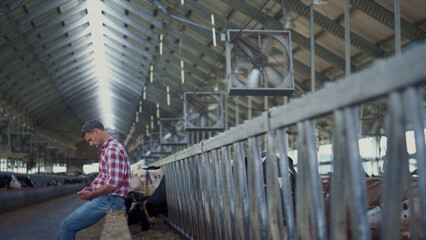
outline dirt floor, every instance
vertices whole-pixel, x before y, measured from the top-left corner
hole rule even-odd
[[[130,233],[133,240],[148,240],[155,239],[176,240],[183,240],[187,238],[185,238],[179,234],[172,228],[160,218],[159,217],[156,221],[155,225],[153,225],[153,228],[147,231],[141,231],[141,226],[139,225],[135,225],[129,226]]]
[[[162,219],[158,218],[153,228],[147,231],[141,231],[141,225],[135,225],[129,226],[129,230],[131,235],[132,240],[153,240],[157,239],[172,240],[183,240],[187,238],[185,238],[173,230],[169,225],[165,223]],[[102,231],[104,223],[104,218],[101,221],[89,228],[81,231],[77,233],[76,240],[100,240],[100,232]]]

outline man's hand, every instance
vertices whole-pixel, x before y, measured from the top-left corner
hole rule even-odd
[[[89,188],[84,188],[84,189],[78,192],[77,193],[80,198],[80,199],[85,200],[89,200],[93,198],[94,197],[92,193],[91,189]],[[90,189],[89,191],[88,189],[89,189]]]

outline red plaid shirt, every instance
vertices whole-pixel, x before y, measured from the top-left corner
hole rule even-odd
[[[94,191],[98,189],[105,184],[115,187],[118,189],[108,194],[111,195],[120,197],[124,197],[128,194],[130,186],[131,169],[127,153],[122,144],[115,139],[115,137],[110,137],[102,146],[101,148],[99,164],[99,172],[96,178],[92,181],[91,186],[92,190]]]

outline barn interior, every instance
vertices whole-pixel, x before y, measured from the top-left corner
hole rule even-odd
[[[0,4],[0,173],[74,175],[97,170],[98,149],[92,148],[80,137],[81,129],[86,121],[96,119],[103,122],[109,133],[117,138],[125,147],[133,164],[143,160],[148,164],[165,166],[178,157],[187,158],[192,148],[213,148],[221,135],[253,137],[244,133],[244,126],[250,126],[278,109],[283,120],[289,124],[285,126],[287,153],[293,160],[295,168],[299,168],[301,129],[291,119],[299,114],[293,106],[289,112],[279,110],[303,102],[299,111],[314,119],[316,159],[320,176],[329,176],[333,169],[336,117],[331,110],[314,116],[316,103],[307,100],[312,96],[313,101],[333,103],[333,95],[338,93],[350,97],[359,90],[352,88],[335,88],[328,96],[326,89],[352,79],[362,79],[360,73],[404,54],[424,47],[426,27],[426,0],[164,0],[2,0]],[[385,170],[384,162],[389,155],[387,116],[392,113],[387,96],[377,96],[356,103],[356,129],[361,165],[367,176],[382,176]],[[408,172],[415,172],[419,166],[418,136],[414,131],[415,123],[404,126]],[[384,89],[387,83],[379,76],[370,76],[372,88]],[[257,139],[261,152],[268,150],[268,137],[264,134]],[[424,125],[424,93],[421,91],[421,118]],[[242,147],[247,155],[252,143],[247,140]],[[179,168],[164,167],[166,172],[179,171]],[[424,91],[424,74],[420,89]],[[234,143],[226,137],[225,141],[228,145]],[[406,71],[407,79],[411,78],[410,72]]]

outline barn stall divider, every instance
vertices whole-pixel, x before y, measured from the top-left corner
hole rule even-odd
[[[381,98],[386,99],[387,109],[385,128],[387,141],[381,211],[381,239],[400,239],[401,208],[404,192],[408,192],[407,200],[410,206],[419,202],[423,218],[417,219],[412,206],[409,212],[410,227],[409,238],[422,238],[422,229],[426,229],[426,172],[424,124],[424,85],[426,81],[426,45],[422,45],[395,58],[377,61],[369,68],[338,82],[329,84],[317,92],[295,100],[288,104],[263,113],[259,116],[236,127],[151,164],[161,167],[167,178],[168,221],[186,236],[193,239],[287,239],[348,239],[373,239],[368,214],[366,185],[358,147],[359,131],[359,104]],[[317,119],[325,115],[331,116],[333,120],[333,171],[331,175],[331,203],[326,213],[322,184],[318,170],[316,124]],[[281,192],[277,172],[288,173],[287,150],[286,128],[297,125],[298,171],[295,198],[293,198],[290,179],[283,174]],[[414,157],[417,161],[417,192],[409,183],[413,177],[409,172],[405,132],[408,128],[414,131],[416,151]],[[263,145],[267,149],[265,183],[261,155]],[[277,164],[277,156],[281,156]]]

